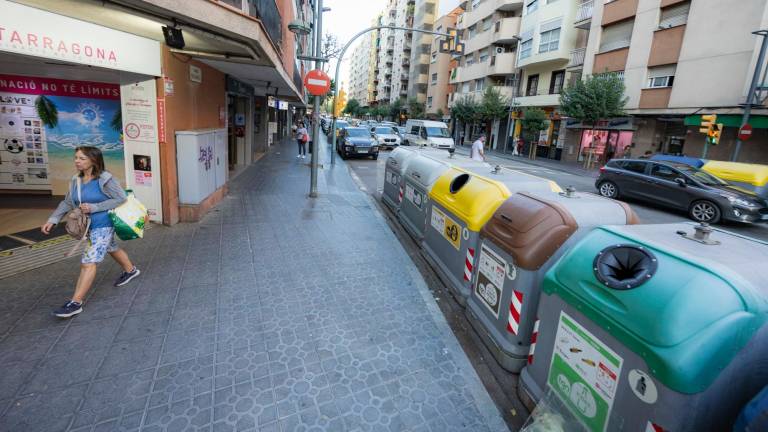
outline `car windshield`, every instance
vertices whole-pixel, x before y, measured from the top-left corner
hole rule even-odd
[[[336,127],[337,129],[341,129],[350,126],[348,125],[350,124],[345,121],[337,121],[336,123]]]
[[[432,137],[448,138],[451,136],[450,135],[447,128],[441,127],[426,127],[427,135],[427,136]]]
[[[727,186],[729,183],[704,171],[692,167],[686,166],[677,166],[676,168],[683,172],[697,181],[706,185],[713,186]]]
[[[406,129],[405,127],[396,127],[397,131],[401,133],[405,133]]]
[[[375,129],[375,133],[380,134],[392,134],[393,132],[391,127],[378,127],[376,128]]]
[[[348,128],[347,131],[348,136],[353,137],[369,137],[370,135],[365,129],[355,128]]]

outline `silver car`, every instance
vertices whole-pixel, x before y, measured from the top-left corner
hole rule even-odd
[[[377,126],[372,130],[372,134],[374,138],[378,143],[380,147],[389,148],[393,148],[399,146],[401,143],[401,138],[392,127],[388,126]]]

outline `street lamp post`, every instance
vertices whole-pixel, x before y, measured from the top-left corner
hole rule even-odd
[[[507,153],[507,144],[508,146],[510,132],[514,135],[514,124],[510,121],[512,112],[515,108],[517,92],[520,85],[521,78],[517,72],[521,38],[515,34],[513,38],[517,43],[516,53],[514,61],[513,71],[515,78],[512,82],[517,84],[513,88],[512,92],[512,96],[510,99],[510,118],[507,122],[507,131],[505,139],[504,148],[504,152]],[[515,146],[514,140],[512,145]],[[514,147],[513,149],[513,155],[514,153]]]
[[[332,115],[333,113],[331,132],[331,165],[335,164],[336,134],[336,122],[337,118],[335,110],[339,87],[339,80],[340,66],[346,51],[351,44],[359,37],[371,31],[383,29],[400,30],[431,34],[446,37],[453,37],[453,35],[446,33],[396,26],[387,26],[376,26],[363,30],[352,37],[344,46],[340,52],[336,66],[335,75],[335,82],[336,84],[333,90],[333,96]]]

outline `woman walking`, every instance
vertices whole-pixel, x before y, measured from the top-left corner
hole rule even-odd
[[[131,262],[126,252],[118,247],[114,237],[114,229],[107,212],[121,205],[126,199],[126,195],[119,183],[105,168],[102,152],[96,147],[84,146],[76,148],[74,162],[78,172],[71,180],[69,189],[64,199],[41,229],[44,234],[49,234],[54,227],[69,211],[78,208],[90,218],[87,247],[82,256],[80,272],[72,298],[61,307],[53,311],[54,315],[61,318],[69,318],[82,312],[82,306],[96,276],[96,266],[104,259],[107,252],[124,270],[113,285],[118,287],[125,285],[140,274],[140,270]]]
[[[306,158],[306,146],[308,139],[308,132],[305,126],[301,122],[296,132],[296,138],[298,145],[299,149],[298,158]]]

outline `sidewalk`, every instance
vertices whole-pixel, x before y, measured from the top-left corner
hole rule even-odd
[[[508,430],[408,256],[364,193],[354,183],[341,159],[333,169],[326,161],[319,180],[320,199],[308,200],[309,169],[296,159],[292,140],[276,148],[232,182],[229,196],[200,223],[151,229],[146,239],[123,244],[142,271],[141,277],[122,289],[110,286],[119,270],[113,262],[105,261],[82,314],[66,322],[50,317],[50,310],[68,298],[77,275],[77,258],[3,280],[0,324],[0,431],[294,431],[445,430],[498,431]]]
[[[597,178],[599,165],[593,170],[588,170],[584,169],[579,165],[541,158],[533,160],[526,157],[518,156],[514,156],[510,154],[493,151],[487,151],[485,157],[495,157],[501,160],[507,160],[563,172],[583,177]],[[456,152],[466,155],[470,155],[470,147],[462,146],[456,148]]]

